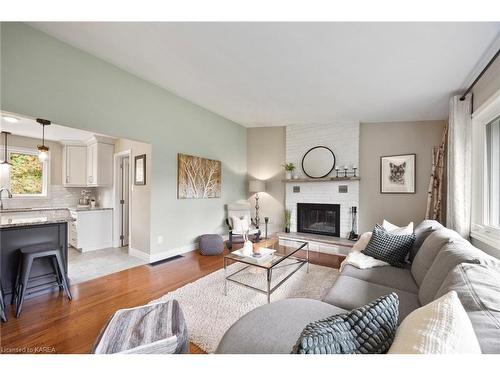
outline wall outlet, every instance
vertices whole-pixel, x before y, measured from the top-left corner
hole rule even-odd
[[[163,244],[163,235],[162,237],[161,235],[157,237],[157,243],[159,244]]]

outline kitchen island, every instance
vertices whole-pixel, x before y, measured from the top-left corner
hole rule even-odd
[[[18,270],[19,256],[19,249],[24,247],[47,242],[57,244],[62,250],[65,273],[68,273],[68,222],[74,221],[68,209],[40,209],[28,210],[6,210],[0,212],[0,278],[7,302],[13,291]],[[39,286],[39,292],[35,289],[31,296],[48,293],[53,289],[57,290],[51,262],[47,259],[38,259],[32,265],[31,277],[37,277],[36,281],[30,282],[30,287]],[[53,288],[48,284],[54,280]]]

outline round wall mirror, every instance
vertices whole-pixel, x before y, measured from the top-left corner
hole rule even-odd
[[[304,172],[308,177],[313,178],[322,178],[327,176],[334,169],[336,160],[335,156],[332,150],[325,146],[317,146],[312,148],[307,151],[302,159],[302,168]]]

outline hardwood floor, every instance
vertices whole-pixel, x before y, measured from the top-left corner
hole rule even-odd
[[[0,353],[34,353],[38,352],[55,353],[89,353],[97,336],[109,317],[118,309],[142,305],[165,294],[221,268],[223,256],[200,256],[196,250],[175,260],[155,266],[146,265],[140,266],[72,286],[73,301],[69,301],[62,293],[50,294],[26,300],[20,318],[16,319],[11,306],[7,306],[9,322],[0,324]],[[343,258],[336,256],[311,252],[310,259],[311,263],[338,268]],[[203,353],[202,350],[191,344],[191,353]]]

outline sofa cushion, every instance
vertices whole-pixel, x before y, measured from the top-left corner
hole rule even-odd
[[[364,305],[380,297],[394,292],[398,295],[399,301],[399,321],[401,321],[412,311],[420,306],[417,294],[397,289],[393,287],[385,286],[361,280],[341,274],[337,279],[334,285],[326,296],[323,301],[347,310],[351,310]]]
[[[481,354],[481,350],[470,320],[455,291],[450,291],[449,293],[414,311],[406,317],[396,331],[396,337],[388,353],[392,354]]]
[[[444,245],[436,257],[420,286],[419,293],[419,300],[422,305],[429,303],[435,298],[436,294],[449,272],[457,265],[461,263],[486,263],[494,264],[497,260],[473,246],[468,241],[458,241]]]
[[[345,314],[336,315],[310,323],[305,327],[292,351],[295,354],[382,354],[387,352],[393,341],[396,330],[398,311],[398,298],[395,292],[376,300],[366,305],[353,310]]]
[[[412,234],[414,231],[414,226],[413,222],[410,222],[407,226],[401,227],[395,225],[384,219],[382,225],[382,226],[387,232],[398,235],[407,234]]]
[[[370,240],[366,247],[362,252],[363,254],[388,263],[394,266],[403,266],[406,257],[414,241],[414,234],[393,234],[388,232],[383,228],[377,224],[374,229]]]
[[[398,288],[398,289],[417,294],[418,292],[418,288],[409,269],[388,266],[376,267],[365,269],[360,269],[349,264],[343,266],[341,274],[381,285]]]
[[[431,233],[424,241],[416,255],[412,263],[411,271],[416,283],[420,286],[426,274],[443,245],[450,242],[457,241],[466,241],[456,232],[447,228],[442,228]]]
[[[424,220],[414,228],[415,240],[409,255],[410,262],[412,262],[421,246],[427,237],[435,231],[444,228],[442,224],[435,220]]]
[[[279,301],[256,308],[245,315],[232,325],[224,335],[215,353],[266,354],[289,354],[296,343],[306,325],[314,321],[338,314],[347,313],[343,309],[320,301],[303,298],[293,298]]]
[[[437,299],[452,290],[456,291],[461,302],[470,319],[483,353],[500,354],[500,268],[484,265],[463,263],[456,266],[447,276],[436,295]]]

